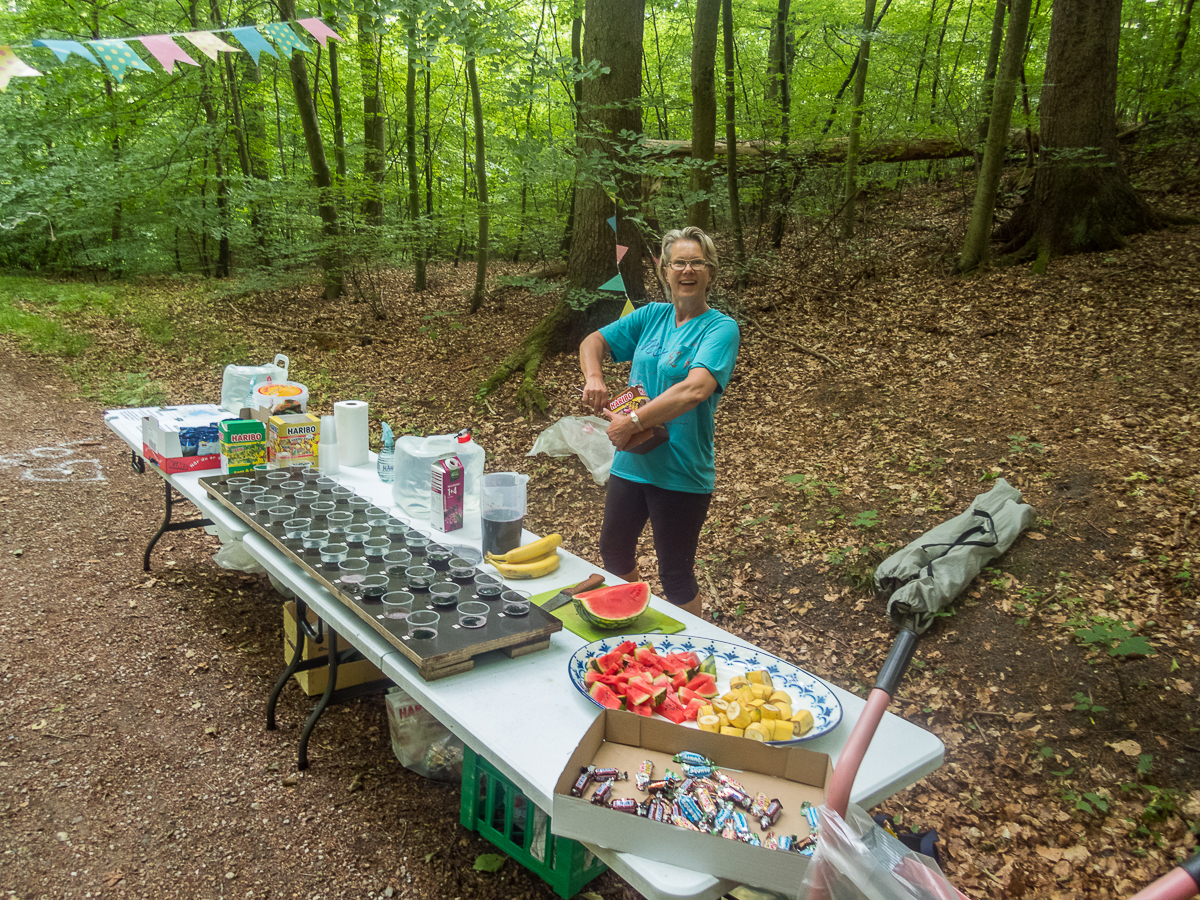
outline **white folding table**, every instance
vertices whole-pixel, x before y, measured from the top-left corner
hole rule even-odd
[[[553,634],[549,649],[511,659],[496,651],[477,658],[473,670],[427,683],[413,664],[336,597],[260,535],[250,529],[207,494],[198,479],[211,472],[160,475],[231,537],[240,537],[244,546],[276,579],[300,596],[327,624],[419,702],[476,753],[486,759],[544,812],[551,811],[554,783],[576,745],[597,714],[597,706],[573,688],[567,674],[568,659],[586,641],[566,630]],[[870,807],[939,768],[945,748],[936,736],[892,714],[885,714],[853,784],[852,802]],[[737,883],[629,854],[588,846],[614,871],[650,900],[712,900],[728,893]],[[856,695],[830,684],[844,711],[840,725],[803,746],[831,755],[835,763],[865,703]],[[553,575],[519,584],[533,595],[579,582],[602,569],[560,549],[562,564]],[[373,461],[365,467],[343,467],[338,480],[383,508],[393,509],[390,487],[377,479]],[[747,642],[654,596],[652,605],[684,623],[687,633],[751,647]],[[140,425],[132,429],[128,419],[109,417],[108,425],[140,454]],[[448,536],[452,542],[479,545],[480,535],[478,524]],[[440,533],[397,512],[398,517],[436,536]],[[608,583],[621,581],[604,572]]]

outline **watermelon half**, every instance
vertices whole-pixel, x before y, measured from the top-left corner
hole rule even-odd
[[[647,610],[650,599],[650,588],[646,581],[601,588],[576,595],[573,599],[576,611],[583,620],[598,628],[611,630],[625,628],[634,623]]]

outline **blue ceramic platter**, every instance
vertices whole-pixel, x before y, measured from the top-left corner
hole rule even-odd
[[[792,696],[794,710],[808,709],[814,717],[814,727],[802,737],[789,741],[771,742],[778,745],[794,745],[813,739],[835,728],[842,718],[842,707],[830,687],[811,674],[768,653],[728,642],[683,634],[668,636],[660,634],[630,634],[607,638],[587,644],[574,653],[568,663],[568,673],[573,686],[590,701],[585,682],[588,661],[593,657],[609,653],[624,641],[630,640],[640,645],[651,642],[659,653],[691,651],[702,661],[711,654],[716,657],[717,687],[723,693],[727,691],[731,677],[753,670],[765,669],[770,673],[775,689],[784,690]],[[686,726],[695,728],[695,722],[687,722]]]

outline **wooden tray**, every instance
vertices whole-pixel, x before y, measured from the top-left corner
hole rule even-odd
[[[309,555],[299,540],[286,538],[282,527],[258,519],[252,509],[244,508],[226,483],[230,478],[251,477],[256,484],[267,486],[266,471],[204,477],[199,480],[207,492],[259,534],[268,540],[288,558],[325,587],[411,661],[425,680],[430,681],[473,669],[475,657],[496,649],[513,658],[548,648],[551,634],[563,629],[563,622],[534,605],[527,616],[512,617],[501,614],[499,600],[489,601],[491,608],[486,626],[476,629],[460,628],[454,607],[439,608],[442,617],[437,638],[426,641],[409,639],[406,622],[382,618],[382,604],[367,601],[345,590],[337,580],[336,563],[331,570],[323,568],[317,553]],[[391,537],[395,549],[406,549],[403,537],[387,534],[384,526],[374,526],[370,537]],[[428,594],[415,593],[414,609],[433,608],[428,602]],[[392,590],[408,589],[403,576],[393,577]],[[365,557],[364,547],[351,546],[348,558]],[[473,599],[473,586],[460,587],[460,599]],[[380,560],[367,569],[368,574],[385,574]],[[365,513],[356,511],[352,524],[366,523]],[[332,494],[321,493],[320,501],[332,500]],[[299,506],[297,517],[307,515],[305,507]],[[298,506],[293,499],[285,499],[283,505]],[[349,511],[349,505],[338,505],[338,511]],[[304,490],[316,490],[315,484],[306,484]]]

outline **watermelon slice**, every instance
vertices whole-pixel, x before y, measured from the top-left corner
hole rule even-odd
[[[576,595],[574,599],[575,608],[582,619],[595,627],[603,629],[620,629],[632,625],[648,608],[650,597],[650,588],[646,581],[601,588]]]
[[[654,708],[651,703],[645,703],[643,704],[635,704],[627,708],[629,712],[646,717],[652,717],[654,712]]]
[[[709,699],[719,696],[715,681],[715,676],[704,674],[698,674],[690,680],[685,687],[696,694]]]
[[[600,682],[596,682],[590,686],[588,693],[590,697],[602,706],[606,708],[615,709],[620,709],[625,705],[620,697],[608,686]]]
[[[687,718],[685,707],[679,703],[679,701],[672,696],[668,696],[663,702],[654,708],[654,712],[658,713],[676,724],[682,724]]]
[[[649,703],[652,698],[652,693],[639,683],[634,682],[630,682],[626,689],[626,701],[628,706],[634,706]]]

